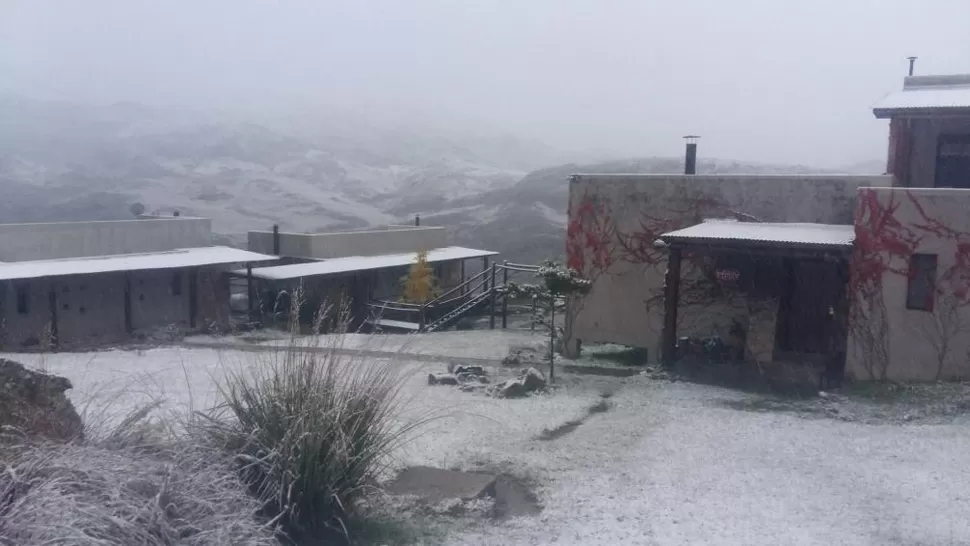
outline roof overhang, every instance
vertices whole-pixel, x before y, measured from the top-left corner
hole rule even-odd
[[[872,107],[876,118],[930,116],[934,117],[949,116],[970,116],[970,75],[943,75],[941,76],[910,76],[905,79],[903,90],[891,93]]]
[[[145,253],[28,261],[0,263],[0,281],[116,272],[180,268],[268,261],[278,259],[278,257],[222,246],[187,248],[168,251]]]
[[[369,256],[354,256],[319,260],[305,263],[263,267],[252,269],[252,277],[261,279],[275,281],[297,279],[307,277],[333,275],[396,267],[407,266],[415,262],[417,257],[417,252]],[[428,250],[427,261],[431,263],[487,257],[497,255],[497,252],[459,247],[447,247]],[[246,270],[233,271],[233,275],[244,276],[248,274]]]
[[[759,223],[730,220],[708,220],[696,225],[663,234],[658,238],[661,243],[671,248],[728,252],[753,252],[777,255],[846,255],[851,252],[854,239],[854,227],[850,225],[840,225],[809,223]]]

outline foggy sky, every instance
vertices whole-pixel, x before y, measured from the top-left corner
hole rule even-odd
[[[901,87],[908,55],[918,55],[917,73],[970,73],[970,3],[966,0],[685,0],[331,1],[84,1],[0,0],[0,90],[41,97],[103,102],[130,100],[152,104],[241,109],[353,109],[398,119],[424,119],[461,127],[489,127],[572,149],[596,148],[629,155],[679,155],[683,133],[701,133],[701,155],[750,160],[832,166],[885,157],[886,122],[874,119],[868,107],[886,93]]]

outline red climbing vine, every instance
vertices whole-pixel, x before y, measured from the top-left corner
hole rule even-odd
[[[951,346],[949,337],[959,334],[962,327],[953,323],[964,320],[962,310],[970,305],[970,233],[955,229],[927,213],[926,207],[911,190],[892,191],[884,201],[876,189],[867,188],[859,191],[855,227],[855,247],[852,259],[849,288],[850,300],[849,331],[856,343],[861,364],[872,379],[886,379],[890,359],[888,315],[884,298],[884,282],[892,275],[907,277],[912,273],[907,269],[910,258],[924,241],[932,240],[935,246],[954,249],[952,264],[939,275],[934,295],[942,308],[933,311],[931,331],[923,333],[934,339],[925,340],[939,352],[937,378],[943,373]],[[903,221],[897,215],[904,204],[910,205],[917,217],[915,221]]]

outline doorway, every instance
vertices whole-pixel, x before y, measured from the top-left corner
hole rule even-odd
[[[846,341],[846,326],[847,303],[846,299],[847,267],[845,263],[830,262],[818,260],[801,260],[787,259],[785,265],[787,282],[780,303],[776,350],[791,355],[815,355],[827,357],[844,353]]]

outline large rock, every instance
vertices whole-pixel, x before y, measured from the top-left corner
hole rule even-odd
[[[538,370],[534,368],[528,368],[517,378],[508,380],[495,386],[490,392],[497,397],[508,398],[517,398],[526,396],[531,393],[543,390],[547,387],[547,382],[543,374]]]
[[[530,367],[521,375],[520,379],[523,381],[527,391],[531,392],[545,389],[547,385],[546,379],[542,373],[535,368]]]
[[[448,373],[429,373],[428,378],[428,385],[458,385],[458,379],[453,375]]]
[[[62,441],[69,441],[83,436],[83,425],[80,417],[64,392],[72,388],[70,381],[66,378],[27,369],[22,364],[6,359],[0,359],[0,427],[11,427],[30,437]]]

